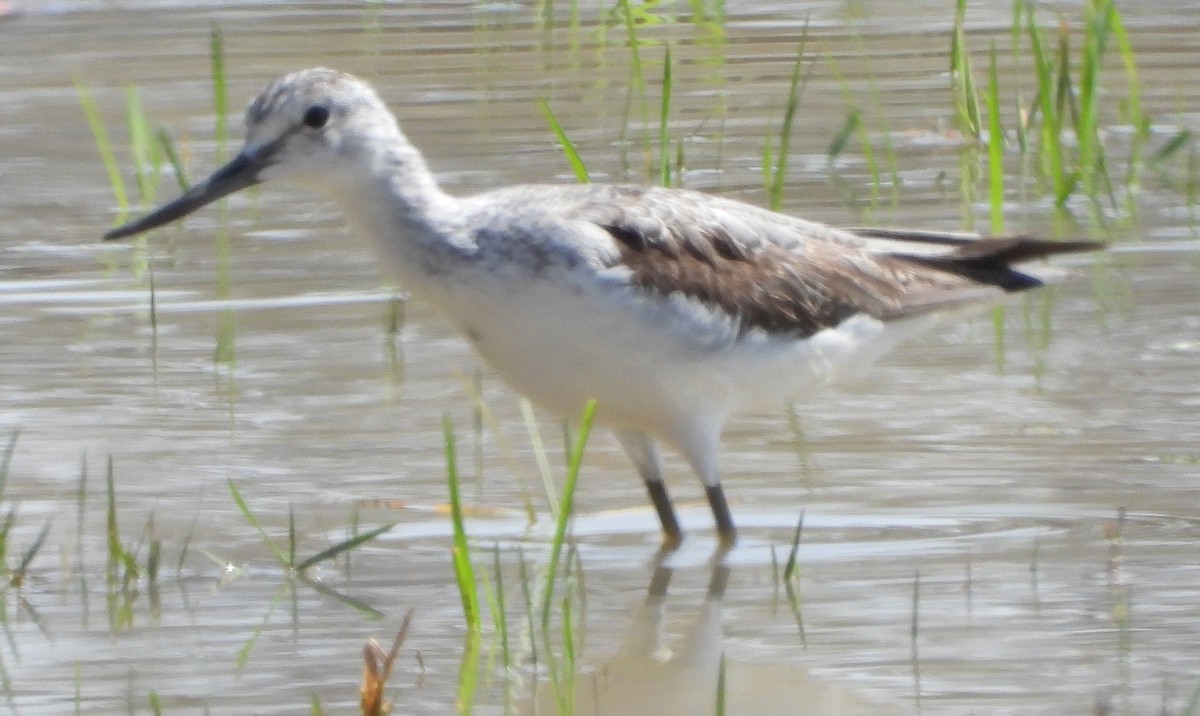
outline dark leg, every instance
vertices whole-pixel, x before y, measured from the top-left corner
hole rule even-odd
[[[706,495],[713,513],[722,549],[728,549],[736,543],[737,532],[732,520],[731,514],[721,484],[706,486]]]
[[[721,485],[717,454],[721,425],[717,423],[706,423],[701,422],[679,432],[680,441],[677,446],[691,465],[695,473],[705,487],[706,496],[713,514],[719,540],[717,555],[722,556],[736,543],[737,532]]]
[[[671,549],[677,548],[682,540],[683,534],[675,513],[664,482],[661,479],[657,481],[646,481],[646,487],[652,503],[658,515],[664,536],[664,547]]]
[[[615,435],[635,465],[646,486],[648,494],[658,516],[663,534],[663,551],[671,551],[678,547],[682,540],[683,534],[662,477],[657,448],[654,442],[645,434],[639,431],[617,431]]]

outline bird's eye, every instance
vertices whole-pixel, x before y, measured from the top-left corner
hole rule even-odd
[[[320,105],[315,105],[308,108],[305,113],[303,119],[303,123],[307,126],[314,129],[321,129],[327,122],[329,117],[330,111],[327,107]]]

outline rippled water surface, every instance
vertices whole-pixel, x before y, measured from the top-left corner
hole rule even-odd
[[[99,244],[118,209],[75,85],[90,89],[130,180],[124,93],[135,86],[148,115],[172,135],[193,180],[220,163],[214,135],[209,30],[223,31],[232,113],[280,72],[326,64],[367,77],[387,99],[448,190],[459,194],[519,181],[574,181],[536,100],[549,102],[597,180],[652,181],[663,48],[669,41],[675,62],[672,135],[684,162],[683,184],[763,204],[763,140],[778,133],[797,45],[807,24],[810,68],[792,140],[785,210],[832,223],[964,227],[960,155],[947,73],[953,2],[864,2],[732,2],[723,21],[697,22],[685,2],[662,12],[675,20],[642,28],[647,103],[633,95],[626,32],[607,7],[502,3],[183,3],[121,2],[1,3],[0,244],[0,442],[17,434],[4,490],[6,566],[24,579],[3,593],[0,702],[15,714],[150,713],[153,693],[166,713],[308,713],[315,698],[329,714],[355,711],[366,640],[390,641],[410,607],[415,615],[390,683],[396,713],[450,713],[461,696],[465,625],[451,564],[442,416],[456,424],[472,545],[488,603],[504,594],[513,678],[503,679],[502,635],[486,609],[475,711],[553,713],[555,673],[542,644],[532,653],[522,581],[536,594],[553,532],[533,441],[515,395],[482,367],[445,321],[393,288],[329,203],[273,186],[214,207],[144,243]],[[582,713],[707,713],[714,708],[722,656],[727,713],[1182,713],[1200,688],[1200,296],[1195,194],[1174,158],[1147,172],[1134,219],[1123,212],[1102,229],[1083,199],[1062,215],[1012,160],[1008,228],[1116,239],[1107,256],[1064,259],[1056,286],[1005,311],[1003,350],[988,318],[948,327],[905,346],[855,382],[810,396],[794,413],[742,417],[727,432],[722,468],[744,539],[718,568],[701,487],[673,455],[667,467],[690,541],[656,570],[657,523],[634,473],[610,436],[598,432],[590,443],[578,492],[568,596],[574,629],[576,709]],[[1125,18],[1138,57],[1143,106],[1156,117],[1150,152],[1200,117],[1194,75],[1200,13],[1191,2],[1129,4]],[[230,480],[282,550],[292,514],[301,558],[379,524],[398,523],[385,535],[291,580],[230,495]],[[980,69],[993,41],[1007,66],[1011,6],[972,2],[966,27]],[[875,162],[894,160],[877,197],[860,134],[833,160],[828,151],[854,105],[861,109]],[[1119,176],[1129,135],[1115,109],[1126,85],[1114,54],[1105,131]],[[108,552],[108,474],[121,544],[136,557],[139,578],[126,584]],[[560,424],[541,415],[537,427],[555,477],[563,474]],[[778,582],[802,509],[805,521],[791,589]],[[151,541],[162,545],[157,578],[147,575]],[[27,570],[17,566],[49,525]],[[967,205],[973,219],[986,226],[986,208]],[[1078,7],[1058,8],[1077,27]],[[476,384],[488,417],[477,418]],[[159,197],[178,192],[166,176]]]

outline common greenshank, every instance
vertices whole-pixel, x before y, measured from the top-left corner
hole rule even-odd
[[[660,470],[659,442],[679,450],[704,485],[722,544],[732,545],[737,534],[718,475],[718,447],[722,429],[736,412],[776,408],[870,362],[897,344],[946,318],[1042,284],[1038,278],[1010,267],[1015,262],[1099,248],[1094,242],[1041,240],[1020,236],[983,238],[933,232],[875,229],[842,230],[696,191],[627,185],[522,185],[459,198],[445,193],[386,105],[368,84],[350,75],[321,67],[288,74],[271,83],[247,109],[245,146],[233,160],[174,201],[105,234],[105,239],[119,239],[169,223],[237,190],[275,179],[305,186],[332,198],[409,292],[440,310],[504,380],[538,405],[564,416],[574,415],[591,399],[597,400],[597,421],[611,427],[644,481],[668,546],[677,546],[683,535]]]

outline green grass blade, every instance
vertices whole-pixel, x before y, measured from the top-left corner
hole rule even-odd
[[[861,122],[861,110],[853,106],[848,112],[841,128],[832,141],[827,152],[828,161],[832,162],[844,151],[851,137],[856,133]]]
[[[161,561],[161,539],[156,536],[153,524],[153,515],[151,515],[151,521],[148,527],[150,538],[146,566],[146,571],[147,579],[150,584],[156,583],[159,574]]]
[[[716,697],[715,712],[716,716],[725,716],[726,712],[726,691],[727,687],[726,664],[725,654],[723,652],[720,658],[716,690]]]
[[[546,118],[577,180],[581,183],[590,183],[591,181],[588,171],[574,144],[570,139],[556,117],[546,100],[539,98],[538,103],[543,114]]]
[[[9,583],[15,586],[20,586],[24,581],[29,566],[43,545],[51,527],[51,522],[47,521],[29,548],[23,553],[18,565],[12,572]]]
[[[1042,171],[1048,176],[1054,189],[1056,203],[1060,206],[1065,202],[1070,193],[1067,189],[1068,181],[1064,164],[1061,136],[1061,114],[1055,100],[1056,95],[1053,63],[1046,55],[1046,49],[1032,9],[1027,5],[1026,18],[1035,74],[1037,80],[1039,106],[1041,117],[1039,150],[1042,162]]]
[[[786,582],[791,580],[795,573],[798,565],[797,559],[798,555],[798,551],[801,540],[804,521],[804,512],[802,511],[798,519],[798,523],[794,533],[791,548],[783,572],[783,580]]]
[[[77,78],[75,83],[81,104],[103,163],[119,209],[118,220],[129,211],[129,204],[119,166],[98,107],[87,88]]]
[[[1196,209],[1200,202],[1200,154],[1195,145],[1191,145],[1186,161],[1184,191],[1191,221],[1191,228],[1193,235],[1197,235],[1197,226],[1198,222]]]
[[[352,598],[333,589],[325,583],[310,579],[301,573],[298,577],[299,582],[311,588],[315,591],[356,611],[371,619],[384,619],[387,615],[359,599]]]
[[[465,529],[459,486],[459,476],[457,470],[457,455],[453,428],[450,418],[446,415],[443,420],[447,473],[453,533],[452,562],[461,597],[465,620],[471,631],[478,631],[481,624],[478,588],[470,558],[469,545]]]
[[[512,660],[510,646],[506,601],[501,565],[501,561],[499,545],[494,546],[493,559],[496,611],[495,620],[500,640],[502,661],[506,674],[512,674]]]
[[[672,184],[670,154],[670,143],[669,124],[672,88],[672,65],[670,45],[667,45],[664,56],[659,124],[659,140],[658,144],[659,162],[659,181],[662,186],[669,188]]]
[[[456,695],[456,713],[461,714],[471,714],[473,707],[478,678],[481,638],[479,629],[475,628],[467,630],[462,660],[460,666],[458,688]]]
[[[800,641],[802,646],[806,646],[807,642],[807,636],[804,624],[802,607],[798,581],[786,580],[783,583],[785,590],[786,598],[788,606],[795,620]]]
[[[870,206],[877,207],[882,187],[878,163],[871,141],[870,133],[865,124],[860,121],[854,125],[858,135],[860,147],[867,170],[872,180]],[[852,112],[861,115],[861,109],[856,105],[855,94],[852,90],[846,77],[835,60],[829,57],[831,71],[839,83],[844,97]]]
[[[294,511],[293,505],[289,502],[288,521],[288,553],[287,564],[292,565],[296,565],[297,538],[296,535]]]
[[[148,122],[136,87],[130,85],[126,90],[126,111],[130,149],[134,167],[135,183],[138,190],[139,197],[143,204],[153,203],[154,191],[151,182],[152,165],[151,146],[148,140],[150,133]]]
[[[172,169],[178,185],[182,192],[186,192],[189,188],[189,183],[186,177],[186,173],[176,150],[173,142],[166,130],[159,128],[156,133],[156,137],[163,153]]]
[[[1136,186],[1141,178],[1139,173],[1141,154],[1145,141],[1149,138],[1150,128],[1150,117],[1144,114],[1141,105],[1141,85],[1135,55],[1119,10],[1113,3],[1112,11],[1111,30],[1119,52],[1125,72],[1129,91],[1125,103],[1125,108],[1127,119],[1134,129],[1133,139],[1130,146],[1130,154],[1126,179],[1126,186]]]
[[[16,518],[16,508],[10,508],[0,526],[0,568],[2,568],[7,564],[8,540],[11,530]]]
[[[358,534],[326,549],[304,560],[295,568],[299,571],[303,571],[316,564],[333,558],[345,552],[371,540],[391,530],[398,523],[394,522],[363,533]]]
[[[3,452],[0,456],[0,500],[2,500],[5,494],[10,471],[11,464],[17,441],[20,434],[20,429],[13,431],[6,444]]]
[[[1187,146],[1192,138],[1192,132],[1188,129],[1182,129],[1174,135],[1156,152],[1152,156],[1149,161],[1150,165],[1155,165],[1165,161],[1177,153],[1178,151]]]
[[[230,493],[239,509],[248,522],[261,536],[264,542],[274,554],[282,566],[288,569],[292,568],[293,564],[285,553],[278,547],[273,539],[268,535],[259,522],[256,516],[252,513],[233,480],[228,478],[227,482]]]
[[[634,10],[631,6],[629,0],[618,0],[617,9],[622,17],[626,31],[631,58],[631,64],[634,86],[642,95],[642,101],[644,107],[645,73],[640,51],[641,42],[638,36]]]
[[[110,582],[116,580],[118,567],[121,562],[124,551],[120,544],[119,537],[119,526],[117,521],[113,462],[111,454],[107,458],[106,471],[106,537],[108,556],[107,569]]]
[[[1077,102],[1071,74],[1071,39],[1068,26],[1063,22],[1058,28],[1058,45],[1057,56],[1053,66],[1057,73],[1054,88],[1055,93],[1056,113],[1058,117],[1058,128],[1060,132],[1066,127],[1077,127],[1079,120],[1079,108]]]
[[[975,139],[980,137],[981,123],[979,113],[978,98],[974,85],[969,55],[966,49],[964,31],[966,0],[957,0],[950,55],[950,75],[952,92],[960,131]]]
[[[518,403],[529,438],[533,457],[543,484],[543,489],[549,503],[552,517],[556,520],[559,502],[547,453],[537,422],[532,404],[527,399],[521,398]],[[530,516],[532,522],[535,516],[532,512]]]
[[[85,511],[87,499],[88,467],[87,453],[85,448],[81,453],[79,482],[76,491],[76,534],[74,546],[76,563],[74,568],[83,575],[83,540],[85,521]],[[0,468],[0,477],[7,471]],[[2,499],[2,487],[0,487],[0,499]],[[0,562],[4,562],[1,554],[0,556]]]
[[[217,157],[219,162],[223,162],[227,153],[228,137],[228,124],[227,120],[228,110],[227,85],[223,44],[223,36],[218,26],[214,23],[210,30],[210,49],[211,77],[213,85],[213,95],[215,122],[215,138],[217,146]]]
[[[194,533],[196,522],[194,518],[190,525],[187,532],[184,536],[178,557],[175,564],[175,572],[177,576],[182,573],[186,559]]]
[[[778,150],[775,154],[774,168],[769,187],[769,207],[773,210],[779,210],[782,206],[793,123],[805,87],[811,74],[811,62],[809,74],[801,74],[808,36],[808,20],[806,19],[797,51],[790,78],[788,98],[778,140]]]
[[[1114,9],[1112,0],[1090,0],[1085,6],[1085,29],[1082,53],[1079,63],[1078,113],[1076,117],[1076,134],[1079,157],[1079,163],[1085,195],[1092,199],[1098,194],[1100,181],[1106,182],[1104,152],[1099,133],[1099,80],[1112,23]]]
[[[238,651],[235,660],[236,670],[240,673],[248,662],[252,649],[270,621],[282,598],[291,583],[290,581],[285,580],[269,602],[267,611],[261,621],[254,629]]]
[[[1010,27],[1010,39],[1013,57],[1017,57],[1020,53],[1020,40],[1023,24],[1022,20],[1025,10],[1025,0],[1014,0],[1012,7],[1012,17]]]
[[[641,52],[642,41],[638,34],[638,27],[658,23],[658,17],[646,11],[647,3],[641,3],[635,7],[629,0],[618,0],[616,9],[622,20],[626,31],[627,42],[630,54],[630,70],[631,78],[627,94],[623,125],[627,123],[635,94],[637,99],[637,105],[640,110],[643,129],[643,151],[648,165],[651,154],[651,138],[648,130],[650,121],[649,112],[646,96],[646,71]]]
[[[1000,118],[1000,98],[996,46],[991,46],[988,83],[988,90],[986,96],[988,112],[989,185],[990,231],[996,235],[1004,233],[1004,198],[1005,194],[1004,151],[1004,134]]]
[[[561,552],[567,529],[573,510],[573,496],[582,464],[584,450],[589,437],[596,408],[596,400],[591,400],[585,407],[581,420],[579,433],[574,442],[564,482],[556,527],[551,547],[550,558],[544,588],[542,608],[542,628],[547,626],[550,618],[554,592],[554,586],[561,557]]]
[[[560,607],[562,616],[562,647],[563,661],[561,667],[561,700],[565,707],[560,713],[571,714],[576,701],[576,688],[577,660],[574,629],[575,629],[571,593],[564,594]]]

